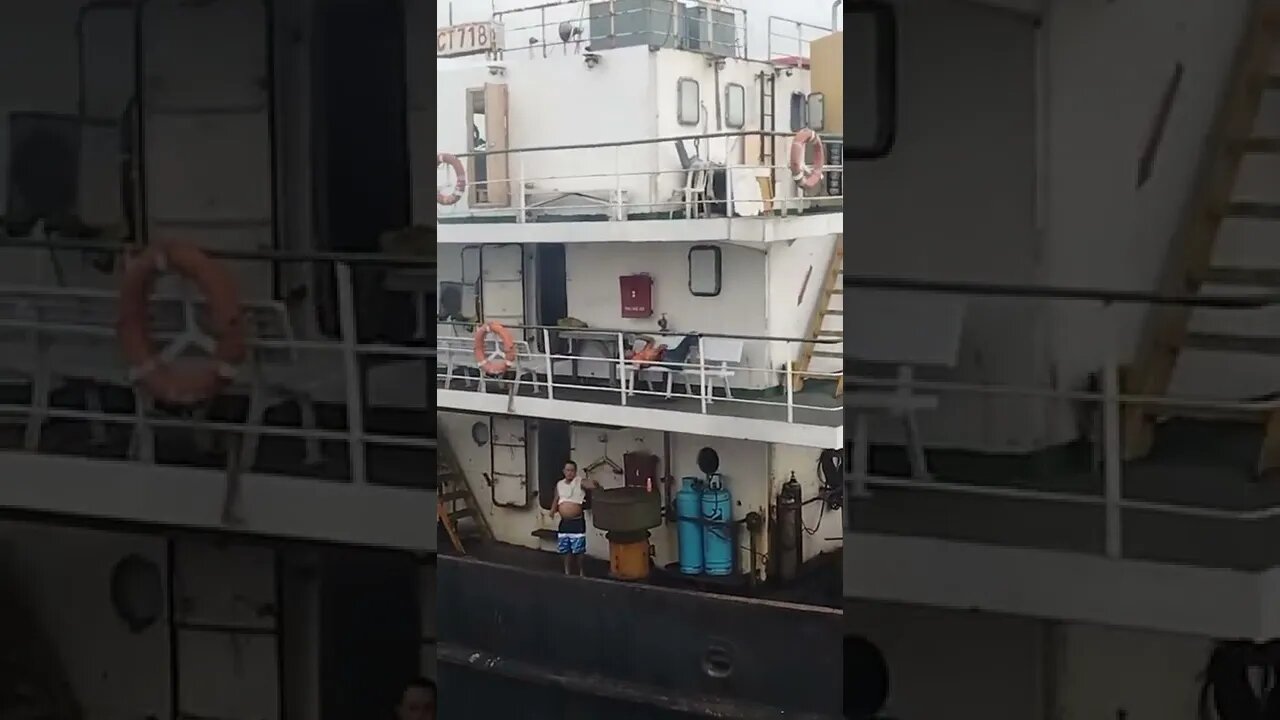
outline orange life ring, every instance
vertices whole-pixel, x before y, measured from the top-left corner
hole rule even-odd
[[[176,241],[152,244],[126,264],[120,284],[117,333],[124,357],[130,367],[130,380],[141,385],[157,400],[170,404],[192,405],[214,398],[234,377],[247,352],[243,315],[234,279],[225,267],[213,260],[196,246]],[[208,359],[192,361],[166,356],[176,347],[175,356],[184,348],[173,345],[158,352],[150,336],[149,301],[157,275],[173,272],[193,282],[204,297],[208,308],[206,349],[210,355]],[[186,342],[197,342],[196,338],[185,338]]]
[[[490,321],[478,326],[474,334],[474,353],[478,366],[485,374],[496,376],[504,374],[516,358],[516,346],[514,338],[508,329],[500,323],[495,321]],[[487,338],[490,333],[497,335],[500,342],[500,352],[491,354],[486,351],[485,345]]]
[[[455,155],[440,152],[437,156],[437,168],[442,164],[446,164],[454,170],[456,177],[456,181],[452,193],[447,194],[438,190],[437,197],[438,204],[447,206],[455,204],[463,197],[467,186],[466,170],[462,162]]]
[[[817,186],[823,177],[823,168],[825,164],[825,147],[817,132],[809,128],[804,128],[797,132],[792,141],[790,152],[790,161],[789,165],[793,178],[801,188],[811,189]],[[804,159],[805,147],[810,144],[814,144],[814,165],[810,166],[806,164]]]

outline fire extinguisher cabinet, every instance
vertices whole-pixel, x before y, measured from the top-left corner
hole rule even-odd
[[[621,318],[648,318],[653,316],[653,281],[651,276],[646,274],[620,276],[621,304]]]

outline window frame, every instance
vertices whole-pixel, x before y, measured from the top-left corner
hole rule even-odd
[[[677,96],[676,119],[678,124],[684,126],[697,126],[701,121],[701,111],[700,84],[696,78],[685,76],[677,78]],[[692,120],[686,120],[683,115],[686,82],[692,84],[694,94],[693,99],[693,108],[695,116]]]

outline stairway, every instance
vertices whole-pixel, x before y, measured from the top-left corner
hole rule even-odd
[[[1280,74],[1271,69],[1273,53],[1280,35],[1280,0],[1254,0],[1250,7],[1220,107],[1203,150],[1196,184],[1165,260],[1159,288],[1163,294],[1195,294],[1206,286],[1280,290],[1280,268],[1246,267],[1215,264],[1215,247],[1227,223],[1274,223],[1267,233],[1280,233],[1280,195],[1272,202],[1241,201],[1236,188],[1242,165],[1252,156],[1268,156],[1280,163],[1280,138],[1255,136],[1264,95],[1280,92]],[[1245,353],[1280,358],[1280,337],[1193,330],[1193,307],[1167,305],[1150,307],[1133,364],[1125,369],[1125,392],[1146,397],[1168,394],[1179,358],[1185,354],[1213,353],[1224,377]],[[1123,425],[1125,454],[1130,460],[1148,454],[1153,442],[1153,407],[1129,403],[1124,410]],[[1280,414],[1270,414],[1257,467],[1260,477],[1280,470]]]
[[[844,295],[843,278],[843,236],[839,235],[836,239],[830,262],[824,277],[820,295],[804,337],[816,340],[831,340],[839,342],[822,344],[814,343],[804,343],[800,356],[793,368],[793,386],[796,391],[802,390],[806,380],[835,373],[842,373],[835,384],[834,396],[842,396],[844,359],[843,346],[843,299]]]
[[[468,482],[444,433],[439,431],[437,439],[437,520],[445,530],[455,551],[460,554],[466,554],[463,539],[468,537],[477,538],[485,542],[493,540],[493,534]]]

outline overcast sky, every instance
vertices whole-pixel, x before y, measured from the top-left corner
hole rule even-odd
[[[832,0],[737,0],[726,4],[746,11],[748,19],[748,49],[751,56],[758,59],[764,59],[769,38],[769,15],[778,16],[791,20],[797,20],[824,28],[830,25]],[[437,0],[437,27],[449,26],[451,8],[453,24],[488,19],[494,10],[503,11],[545,3],[538,0]],[[562,20],[571,20],[585,17],[589,0],[572,2],[548,12],[548,37],[555,39],[555,24]],[[796,34],[794,27],[775,21],[773,25],[773,54],[796,54],[794,38]],[[509,17],[507,25],[529,26],[540,23],[537,11]],[[803,37],[807,40],[821,35],[818,29],[807,28]],[[788,40],[792,49],[780,50]]]

